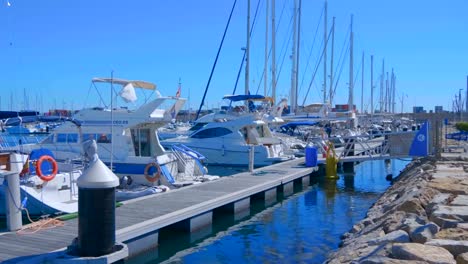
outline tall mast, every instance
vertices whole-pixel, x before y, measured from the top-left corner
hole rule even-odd
[[[386,74],[385,91],[385,112],[389,112],[389,74],[387,70]]]
[[[396,83],[395,85],[396,81],[396,77],[394,73],[393,72],[393,68],[392,71],[392,75],[393,77],[392,82],[393,100],[392,105],[392,109],[393,113],[395,113],[396,101]]]
[[[373,74],[373,60],[374,58],[372,54],[371,57],[371,112],[370,112],[372,117],[374,113],[374,100],[373,102],[374,96],[374,91]]]
[[[335,17],[333,17],[332,22],[332,27],[331,52],[330,71],[330,79],[329,98],[329,102],[331,106],[333,102],[333,85],[334,77],[333,73],[334,61],[334,44],[335,26]]]
[[[277,102],[276,101],[276,50],[275,43],[276,39],[275,24],[275,0],[272,0],[272,11],[271,9],[272,22],[272,66],[271,64],[272,70],[272,93],[273,103]]]
[[[349,111],[353,111],[354,110],[353,93],[354,84],[353,73],[353,28],[353,15],[351,15],[350,32],[350,61],[349,80],[349,92],[348,105],[348,109]]]
[[[393,91],[394,71],[392,67],[390,78],[389,95],[390,98],[389,103],[390,103],[389,110],[392,113],[394,113],[394,95]]]
[[[324,7],[324,40],[323,38],[324,44],[324,54],[323,52],[324,60],[324,74],[323,93],[323,103],[326,103],[327,99],[327,40],[328,42],[327,33],[327,9],[328,3],[327,5],[327,0],[325,0]]]
[[[265,44],[264,57],[265,55],[264,62],[264,96],[267,96],[268,84],[268,32],[269,26],[268,28],[269,22],[269,12],[268,14],[269,8],[269,1],[267,0],[266,3],[266,10],[265,14],[266,19],[265,24],[266,29],[265,30]]]
[[[361,112],[364,113],[364,107],[363,103],[364,99],[363,101],[364,95],[364,51],[362,54],[362,63],[361,61],[362,66],[361,73],[362,71],[361,82]]]
[[[299,80],[298,82],[299,72],[299,62],[300,46],[301,18],[301,10],[302,0],[298,0],[299,2],[298,8],[297,11],[297,21],[298,25],[297,28],[297,36],[296,47],[297,45],[296,52],[296,59],[295,82],[295,100],[296,98],[295,105],[297,111],[298,104],[297,106],[298,92],[298,86]]]
[[[382,60],[382,67],[380,87],[380,113],[382,113],[384,109],[383,107],[384,101],[384,78],[385,78],[384,74],[385,64],[384,60]]]
[[[296,59],[297,59],[296,55],[297,31],[297,0],[294,0],[293,19],[293,37],[292,52],[291,56],[292,58],[292,62],[291,83],[291,113],[295,113],[296,111],[297,100],[296,95],[296,84],[295,86],[296,77],[295,79],[296,73]]]
[[[247,32],[246,52],[246,58],[245,77],[245,94],[247,95],[249,92],[249,71],[250,51],[250,0],[248,0],[247,3]],[[248,101],[246,99],[245,103],[247,107],[248,105]]]

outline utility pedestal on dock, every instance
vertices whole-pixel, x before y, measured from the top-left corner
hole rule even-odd
[[[12,172],[5,175],[4,182],[3,186],[5,195],[5,203],[6,213],[7,231],[14,231],[18,230],[22,228],[22,221],[21,206],[20,208],[21,203],[20,184],[19,174],[16,172]]]
[[[79,193],[78,209],[79,213],[78,224],[78,254],[82,257],[96,257],[108,254],[113,252],[115,244],[115,189],[119,184],[119,179],[97,156],[96,142],[92,141],[88,147],[84,150],[90,162],[82,175],[78,178],[77,182]]]

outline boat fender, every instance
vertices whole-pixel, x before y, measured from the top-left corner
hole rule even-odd
[[[154,162],[150,162],[152,163],[147,164],[144,171],[144,175],[147,181],[151,183],[155,182],[160,179],[161,173],[161,169],[158,163]],[[152,168],[152,167],[156,168],[156,172],[151,174],[150,176],[149,172],[150,168]]]
[[[48,155],[43,155],[37,160],[36,165],[36,172],[38,177],[44,181],[48,182],[49,181],[53,180],[56,175],[58,172],[58,167],[57,163],[54,158]],[[41,169],[42,163],[46,161],[49,162],[52,166],[52,170],[51,174],[45,176]]]

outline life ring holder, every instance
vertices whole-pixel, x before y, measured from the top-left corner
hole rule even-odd
[[[39,178],[46,182],[53,180],[56,175],[58,172],[58,167],[57,163],[54,158],[48,155],[43,155],[37,160],[36,165],[36,173]],[[41,169],[41,166],[43,162],[45,162],[46,161],[52,164],[52,170],[51,174],[45,176]]]
[[[159,180],[161,175],[161,168],[157,162],[152,162],[147,164],[144,171],[144,175],[146,179],[148,182],[153,183]],[[149,173],[150,168],[152,168],[152,167],[156,168],[156,173],[153,173],[151,176]]]

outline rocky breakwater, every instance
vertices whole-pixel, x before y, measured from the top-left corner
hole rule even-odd
[[[468,263],[468,158],[459,156],[450,158],[444,157],[438,160],[427,158],[415,160],[408,165],[389,188],[369,210],[365,218],[354,226],[350,231],[342,236],[342,243],[337,251],[329,255],[326,263],[451,263]]]

